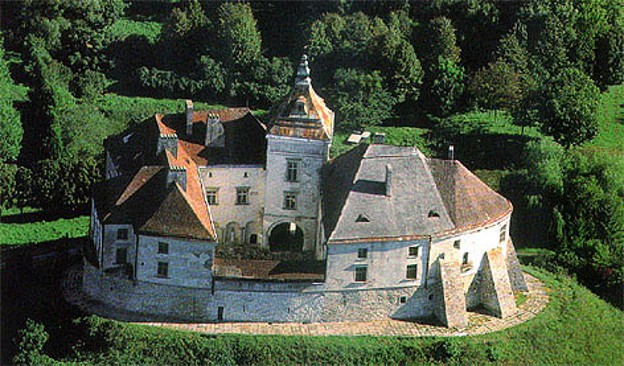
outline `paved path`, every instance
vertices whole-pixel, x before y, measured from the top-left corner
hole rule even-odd
[[[149,317],[141,314],[131,313],[112,308],[89,298],[81,291],[82,279],[82,268],[78,265],[70,269],[63,283],[63,293],[66,299],[86,312],[120,320],[175,329],[213,334],[222,334],[226,333],[243,334],[304,335],[324,336],[333,335],[413,336],[459,336],[483,334],[500,330],[522,323],[534,317],[545,308],[548,302],[547,290],[539,280],[528,274],[524,274],[529,291],[526,295],[527,299],[519,308],[516,314],[505,319],[501,319],[480,313],[468,312],[469,325],[465,329],[447,328],[442,326],[388,319],[375,321],[359,322],[299,323],[271,323],[251,322],[223,323],[187,323],[171,321],[155,321]]]

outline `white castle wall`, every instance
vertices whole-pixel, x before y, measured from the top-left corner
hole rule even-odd
[[[204,190],[216,189],[218,201],[216,205],[210,205],[210,211],[220,242],[232,242],[232,233],[236,243],[249,243],[251,235],[257,235],[257,242],[262,244],[262,217],[264,206],[264,197],[265,189],[264,185],[266,172],[261,165],[217,165],[198,168]],[[249,187],[248,205],[236,205],[237,187]]]

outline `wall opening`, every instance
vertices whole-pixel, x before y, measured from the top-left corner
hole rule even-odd
[[[271,251],[281,251],[300,252],[303,248],[304,237],[303,230],[297,226],[294,222],[285,222],[277,225],[270,231],[269,238],[269,246]]]
[[[220,306],[218,308],[217,320],[219,321],[223,321],[224,309],[224,307]]]

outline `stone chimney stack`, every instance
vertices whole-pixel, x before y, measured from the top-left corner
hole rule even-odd
[[[167,185],[177,183],[181,186],[184,191],[186,191],[186,168],[182,166],[169,166],[168,168],[167,181]]]
[[[392,191],[392,181],[393,169],[391,165],[390,164],[386,164],[386,171],[385,190],[385,195],[390,198]]]
[[[454,160],[455,156],[454,145],[449,145],[448,150],[448,159],[450,160]]]
[[[225,145],[225,133],[224,128],[219,115],[217,114],[209,114],[207,121],[206,126],[205,147],[219,147],[223,148]]]
[[[186,133],[188,136],[192,136],[193,132],[193,104],[192,100],[188,99],[185,102],[186,127]]]

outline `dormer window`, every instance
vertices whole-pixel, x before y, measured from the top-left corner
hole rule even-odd
[[[370,220],[363,214],[359,214],[355,221],[359,223],[366,222],[370,222]]]
[[[431,218],[438,218],[440,217],[439,213],[433,210],[430,210],[428,214],[428,217]]]

